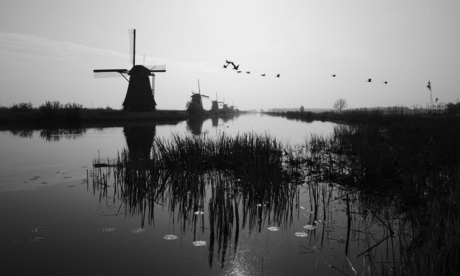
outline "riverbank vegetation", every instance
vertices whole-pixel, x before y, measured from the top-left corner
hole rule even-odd
[[[74,124],[92,122],[127,121],[172,120],[170,119],[183,120],[187,118],[186,110],[158,110],[155,112],[128,112],[121,110],[115,110],[111,108],[83,108],[81,104],[72,103],[62,104],[57,101],[48,101],[36,108],[30,103],[13,104],[10,108],[4,107],[0,107],[0,123],[8,124],[23,123],[57,123]]]

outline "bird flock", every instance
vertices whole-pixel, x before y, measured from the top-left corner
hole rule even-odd
[[[240,70],[239,69],[240,64],[236,65],[235,64],[235,63],[231,61],[226,60],[224,65],[223,66],[224,69],[227,69],[229,65],[232,65],[231,69],[236,70],[236,73],[239,74],[244,72]],[[267,75],[264,73],[262,74],[259,75],[263,77],[264,77]],[[278,74],[274,77],[280,78],[280,74]],[[251,74],[251,72],[250,71],[246,71],[246,74]]]
[[[372,82],[372,78],[370,78],[365,82]],[[384,84],[388,84],[388,81],[383,81]],[[335,77],[336,77],[336,74],[334,74],[330,76]]]

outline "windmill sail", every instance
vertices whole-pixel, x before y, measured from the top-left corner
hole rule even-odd
[[[136,33],[135,29],[130,29],[128,30],[129,38],[130,56],[130,62],[132,62],[132,66],[136,65],[135,64],[135,33]]]

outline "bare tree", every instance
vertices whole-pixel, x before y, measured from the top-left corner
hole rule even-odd
[[[343,108],[344,109],[348,107],[347,101],[344,99],[341,98],[339,99],[334,103],[333,108],[339,111],[340,114]]]

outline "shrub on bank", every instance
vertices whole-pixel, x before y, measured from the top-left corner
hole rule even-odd
[[[29,112],[33,110],[33,105],[30,101],[29,103],[23,102],[24,103],[15,104],[14,103],[10,109],[10,110],[14,112]]]
[[[82,118],[82,105],[74,103],[61,104],[59,101],[47,101],[39,107],[39,117],[41,121],[48,122],[58,122],[62,121],[69,122],[80,122]]]

